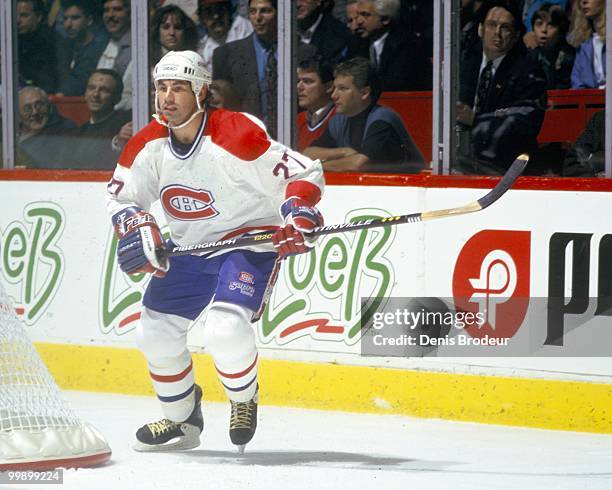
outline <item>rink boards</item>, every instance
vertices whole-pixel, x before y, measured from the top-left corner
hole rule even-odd
[[[367,411],[612,433],[612,330],[608,326],[609,254],[608,218],[612,205],[607,191],[546,191],[513,189],[491,208],[476,214],[373,230],[330,235],[320,240],[314,253],[285,262],[265,316],[255,326],[261,353],[262,398],[264,403],[345,410]],[[140,303],[147,279],[143,277],[128,278],[118,270],[113,251],[115,244],[104,205],[105,182],[0,181],[3,211],[0,220],[0,277],[15,303],[16,309],[54,375],[63,387],[127,393],[151,393],[144,359],[133,347]],[[476,284],[487,265],[502,263],[512,282],[512,300],[500,306],[493,335],[504,333],[516,342],[528,337],[538,356],[519,353],[503,357],[483,356],[483,350],[411,350],[408,355],[362,356],[362,320],[373,314],[362,298],[465,297],[465,284]],[[464,205],[482,196],[487,189],[404,186],[329,185],[320,207],[328,224]],[[562,303],[554,314],[546,313],[535,336],[503,310],[518,312],[525,297],[544,303],[558,292],[572,299],[572,308]],[[189,336],[199,379],[205,379],[205,398],[222,400],[209,357],[203,353],[201,329],[196,321]],[[563,329],[563,346],[555,345],[554,338]]]

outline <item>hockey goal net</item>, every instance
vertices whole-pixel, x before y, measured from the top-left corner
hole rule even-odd
[[[103,437],[96,429],[80,420],[63,399],[59,388],[46,368],[16,315],[10,298],[0,283],[0,471],[13,470],[35,470],[42,471],[60,467],[71,468],[98,465],[107,461],[111,455],[111,450]]]

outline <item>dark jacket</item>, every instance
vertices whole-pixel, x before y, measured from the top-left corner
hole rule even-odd
[[[495,73],[486,99],[479,104],[479,111],[475,115],[474,125],[471,129],[472,156],[478,159],[489,160],[502,173],[521,152],[529,152],[537,148],[537,137],[545,115],[547,82],[543,70],[527,57],[522,45],[517,45],[504,58]],[[473,57],[461,65],[460,100],[473,108],[477,87],[482,57]]]
[[[225,80],[231,83],[241,102],[241,110],[263,119],[263,111],[261,107],[261,95],[257,70],[257,65],[255,49],[253,45],[253,33],[247,37],[218,47],[213,54],[213,79],[218,80]],[[298,55],[300,59],[313,54],[317,51],[313,46],[300,44]]]
[[[320,23],[314,33],[311,40],[310,45],[316,47],[318,54],[332,62],[337,62],[342,56],[342,54],[348,44],[351,37],[351,33],[345,24],[344,24],[329,14],[324,14]]]
[[[431,90],[432,86],[433,66],[430,58],[431,54],[431,46],[425,46],[421,39],[399,28],[392,28],[385,41],[377,72],[380,80],[382,91],[408,91]],[[369,58],[369,50],[359,43],[353,41],[349,47],[347,58],[358,56]]]
[[[66,154],[66,162],[70,169],[100,169],[111,170],[115,168],[119,152],[112,149],[112,138],[119,133],[122,126],[131,120],[131,111],[113,111],[107,119],[97,123],[87,122],[71,133],[72,142],[70,152]]]
[[[104,34],[98,34],[88,44],[84,45],[76,44],[72,39],[64,39],[59,43],[58,54],[58,76],[59,80],[57,91],[67,96],[80,96],[84,94],[89,77],[96,68],[98,61],[108,42],[108,36]]]
[[[576,53],[575,49],[566,42],[563,41],[558,50],[554,53],[552,57],[548,57],[540,48],[529,50],[529,57],[544,70],[547,79],[548,89],[569,89],[571,86],[571,75]]]
[[[21,86],[31,85],[39,87],[51,94],[56,92],[57,82],[57,75],[56,48],[59,41],[58,35],[44,23],[35,32],[18,35],[18,62],[19,84]]]

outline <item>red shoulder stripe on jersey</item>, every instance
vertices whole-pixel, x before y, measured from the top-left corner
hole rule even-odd
[[[310,182],[302,180],[298,180],[288,184],[284,197],[288,198],[292,196],[299,197],[307,201],[311,206],[315,206],[319,201],[321,197],[321,191],[319,187]]]
[[[139,152],[141,151],[148,142],[161,138],[166,138],[168,135],[168,129],[155,121],[151,121],[150,123],[130,138],[123,150],[118,160],[118,164],[126,168],[130,168]]]
[[[271,143],[263,129],[243,114],[221,109],[211,112],[206,134],[210,135],[214,143],[233,155],[243,160],[252,161],[258,158],[267,151]]]

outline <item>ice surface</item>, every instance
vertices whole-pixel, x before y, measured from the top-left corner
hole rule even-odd
[[[65,471],[63,486],[36,485],[35,488],[129,490],[152,489],[266,489],[348,490],[369,489],[539,489],[612,489],[612,436],[429,420],[387,415],[370,415],[283,408],[260,405],[257,435],[247,448],[244,456],[240,457],[228,437],[229,404],[205,403],[202,445],[197,449],[178,453],[136,453],[131,448],[135,430],[145,423],[162,418],[157,402],[153,397],[67,392],[65,396],[80,416],[97,427],[107,438],[113,451],[112,461],[104,467]],[[265,391],[261,397],[265,403]]]

